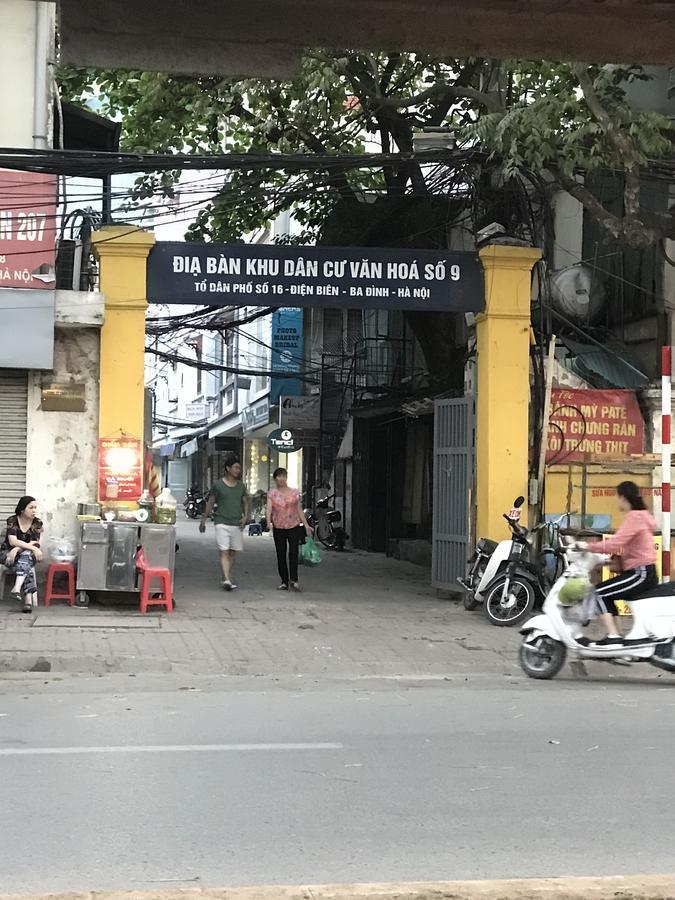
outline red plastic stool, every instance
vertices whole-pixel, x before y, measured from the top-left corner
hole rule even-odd
[[[66,600],[70,606],[75,605],[75,569],[73,563],[60,562],[58,563],[50,563],[48,567],[46,587],[44,601],[44,606],[49,608],[52,600]],[[66,576],[66,583],[67,587],[66,592],[57,592],[54,588],[54,583],[58,573],[64,573]]]
[[[167,613],[172,613],[174,609],[170,570],[166,568],[149,566],[143,548],[139,548],[136,558],[136,563],[140,576],[140,610],[142,614],[147,614],[148,606],[165,606]],[[159,580],[162,590],[152,590],[152,579]],[[161,595],[154,598],[153,593]]]

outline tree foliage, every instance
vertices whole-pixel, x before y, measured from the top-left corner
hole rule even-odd
[[[630,84],[647,76],[640,68],[583,66],[557,63],[440,58],[423,54],[335,52],[316,51],[305,54],[299,76],[289,81],[176,76],[158,73],[60,69],[59,78],[64,99],[95,104],[102,114],[122,120],[122,146],[126,151],[217,153],[309,152],[317,155],[317,172],[302,176],[271,169],[233,172],[220,180],[188,229],[187,239],[237,241],[274,220],[279,213],[290,208],[303,230],[294,240],[307,242],[319,239],[328,224],[336,235],[334,216],[369,191],[391,200],[415,203],[415,215],[432,223],[429,228],[410,230],[410,217],[397,211],[388,221],[387,240],[396,246],[440,246],[447,240],[447,225],[457,217],[456,199],[475,176],[468,200],[471,231],[479,225],[476,201],[485,202],[487,221],[509,222],[509,199],[526,197],[514,218],[526,220],[529,184],[544,185],[544,192],[567,191],[579,200],[612,240],[643,248],[675,235],[675,213],[643,208],[640,186],[644,171],[658,160],[665,175],[675,167],[672,122],[657,113],[634,108],[629,101]],[[463,334],[455,316],[437,314],[408,318],[424,349],[430,371],[460,386],[463,367]],[[491,176],[415,164],[408,158],[415,133],[423,129],[449,132],[458,149],[473,149],[491,156]],[[379,171],[363,170],[340,173],[321,168],[321,156],[367,152],[370,148],[401,155],[400,161]],[[617,172],[624,182],[623,213],[607,209],[583,177],[601,170]],[[172,195],[178,172],[144,176],[136,185],[137,202],[161,193]],[[364,217],[354,215],[341,231],[359,243],[377,243]],[[447,200],[446,222],[437,220],[438,199]],[[374,209],[370,224],[376,227],[381,209]],[[363,219],[363,231],[357,237],[354,226]],[[501,169],[502,179],[494,181],[494,168]],[[524,236],[537,239],[533,227]]]
[[[580,200],[613,239],[643,247],[675,234],[674,214],[659,214],[642,208],[639,187],[642,173],[657,160],[675,169],[675,150],[673,124],[658,113],[636,109],[629,100],[630,84],[648,77],[639,67],[584,66],[558,63],[439,58],[423,54],[314,53],[305,55],[299,77],[283,83],[257,79],[188,78],[158,73],[61,69],[59,76],[63,97],[83,103],[95,96],[104,115],[123,119],[123,149],[142,152],[311,152],[320,155],[363,152],[372,140],[385,152],[410,152],[416,129],[442,128],[451,131],[458,147],[475,147],[494,155],[507,178],[534,171],[552,187],[567,190]],[[269,221],[281,210],[291,208],[306,230],[304,240],[316,236],[337,198],[372,188],[396,197],[410,191],[420,196],[434,191],[427,172],[403,160],[401,164],[379,173],[358,172],[345,176],[318,171],[310,180],[276,172],[238,172],[228,177],[188,231],[191,238],[234,240]],[[623,216],[612,215],[583,183],[583,175],[601,170],[615,171],[625,179]],[[171,192],[177,175],[146,176],[138,185],[137,198]]]

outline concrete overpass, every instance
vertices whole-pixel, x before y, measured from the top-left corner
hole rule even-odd
[[[296,73],[302,49],[314,47],[372,50],[415,50],[457,56],[517,57],[540,59],[643,63],[675,65],[675,0],[58,0],[63,61],[79,66],[144,69],[190,74],[285,77]]]

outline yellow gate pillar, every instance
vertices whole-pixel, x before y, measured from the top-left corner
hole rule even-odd
[[[142,441],[144,434],[144,366],[147,256],[155,242],[154,235],[126,225],[104,227],[93,235],[92,241],[100,263],[100,289],[105,298],[105,321],[101,332],[99,410],[99,438],[124,435]]]
[[[476,429],[476,536],[498,540],[505,537],[505,524],[501,516],[510,509],[516,496],[522,495],[526,498],[522,522],[527,518],[530,371],[531,283],[532,268],[542,255],[537,249],[516,246],[490,245],[479,252],[484,270],[485,294],[485,311],[476,318],[477,366]]]

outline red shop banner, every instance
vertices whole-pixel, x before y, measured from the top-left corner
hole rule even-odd
[[[0,288],[25,288],[45,290],[55,287],[55,249],[57,176],[40,173],[22,172],[0,169]]]
[[[642,454],[644,450],[644,422],[635,392],[620,390],[575,390],[553,389],[546,461],[548,465],[576,463],[584,461],[591,462],[596,458],[618,458]]]
[[[100,502],[129,501],[136,501],[140,498],[143,488],[143,463],[142,440],[133,438],[122,437],[99,439],[98,488]]]

